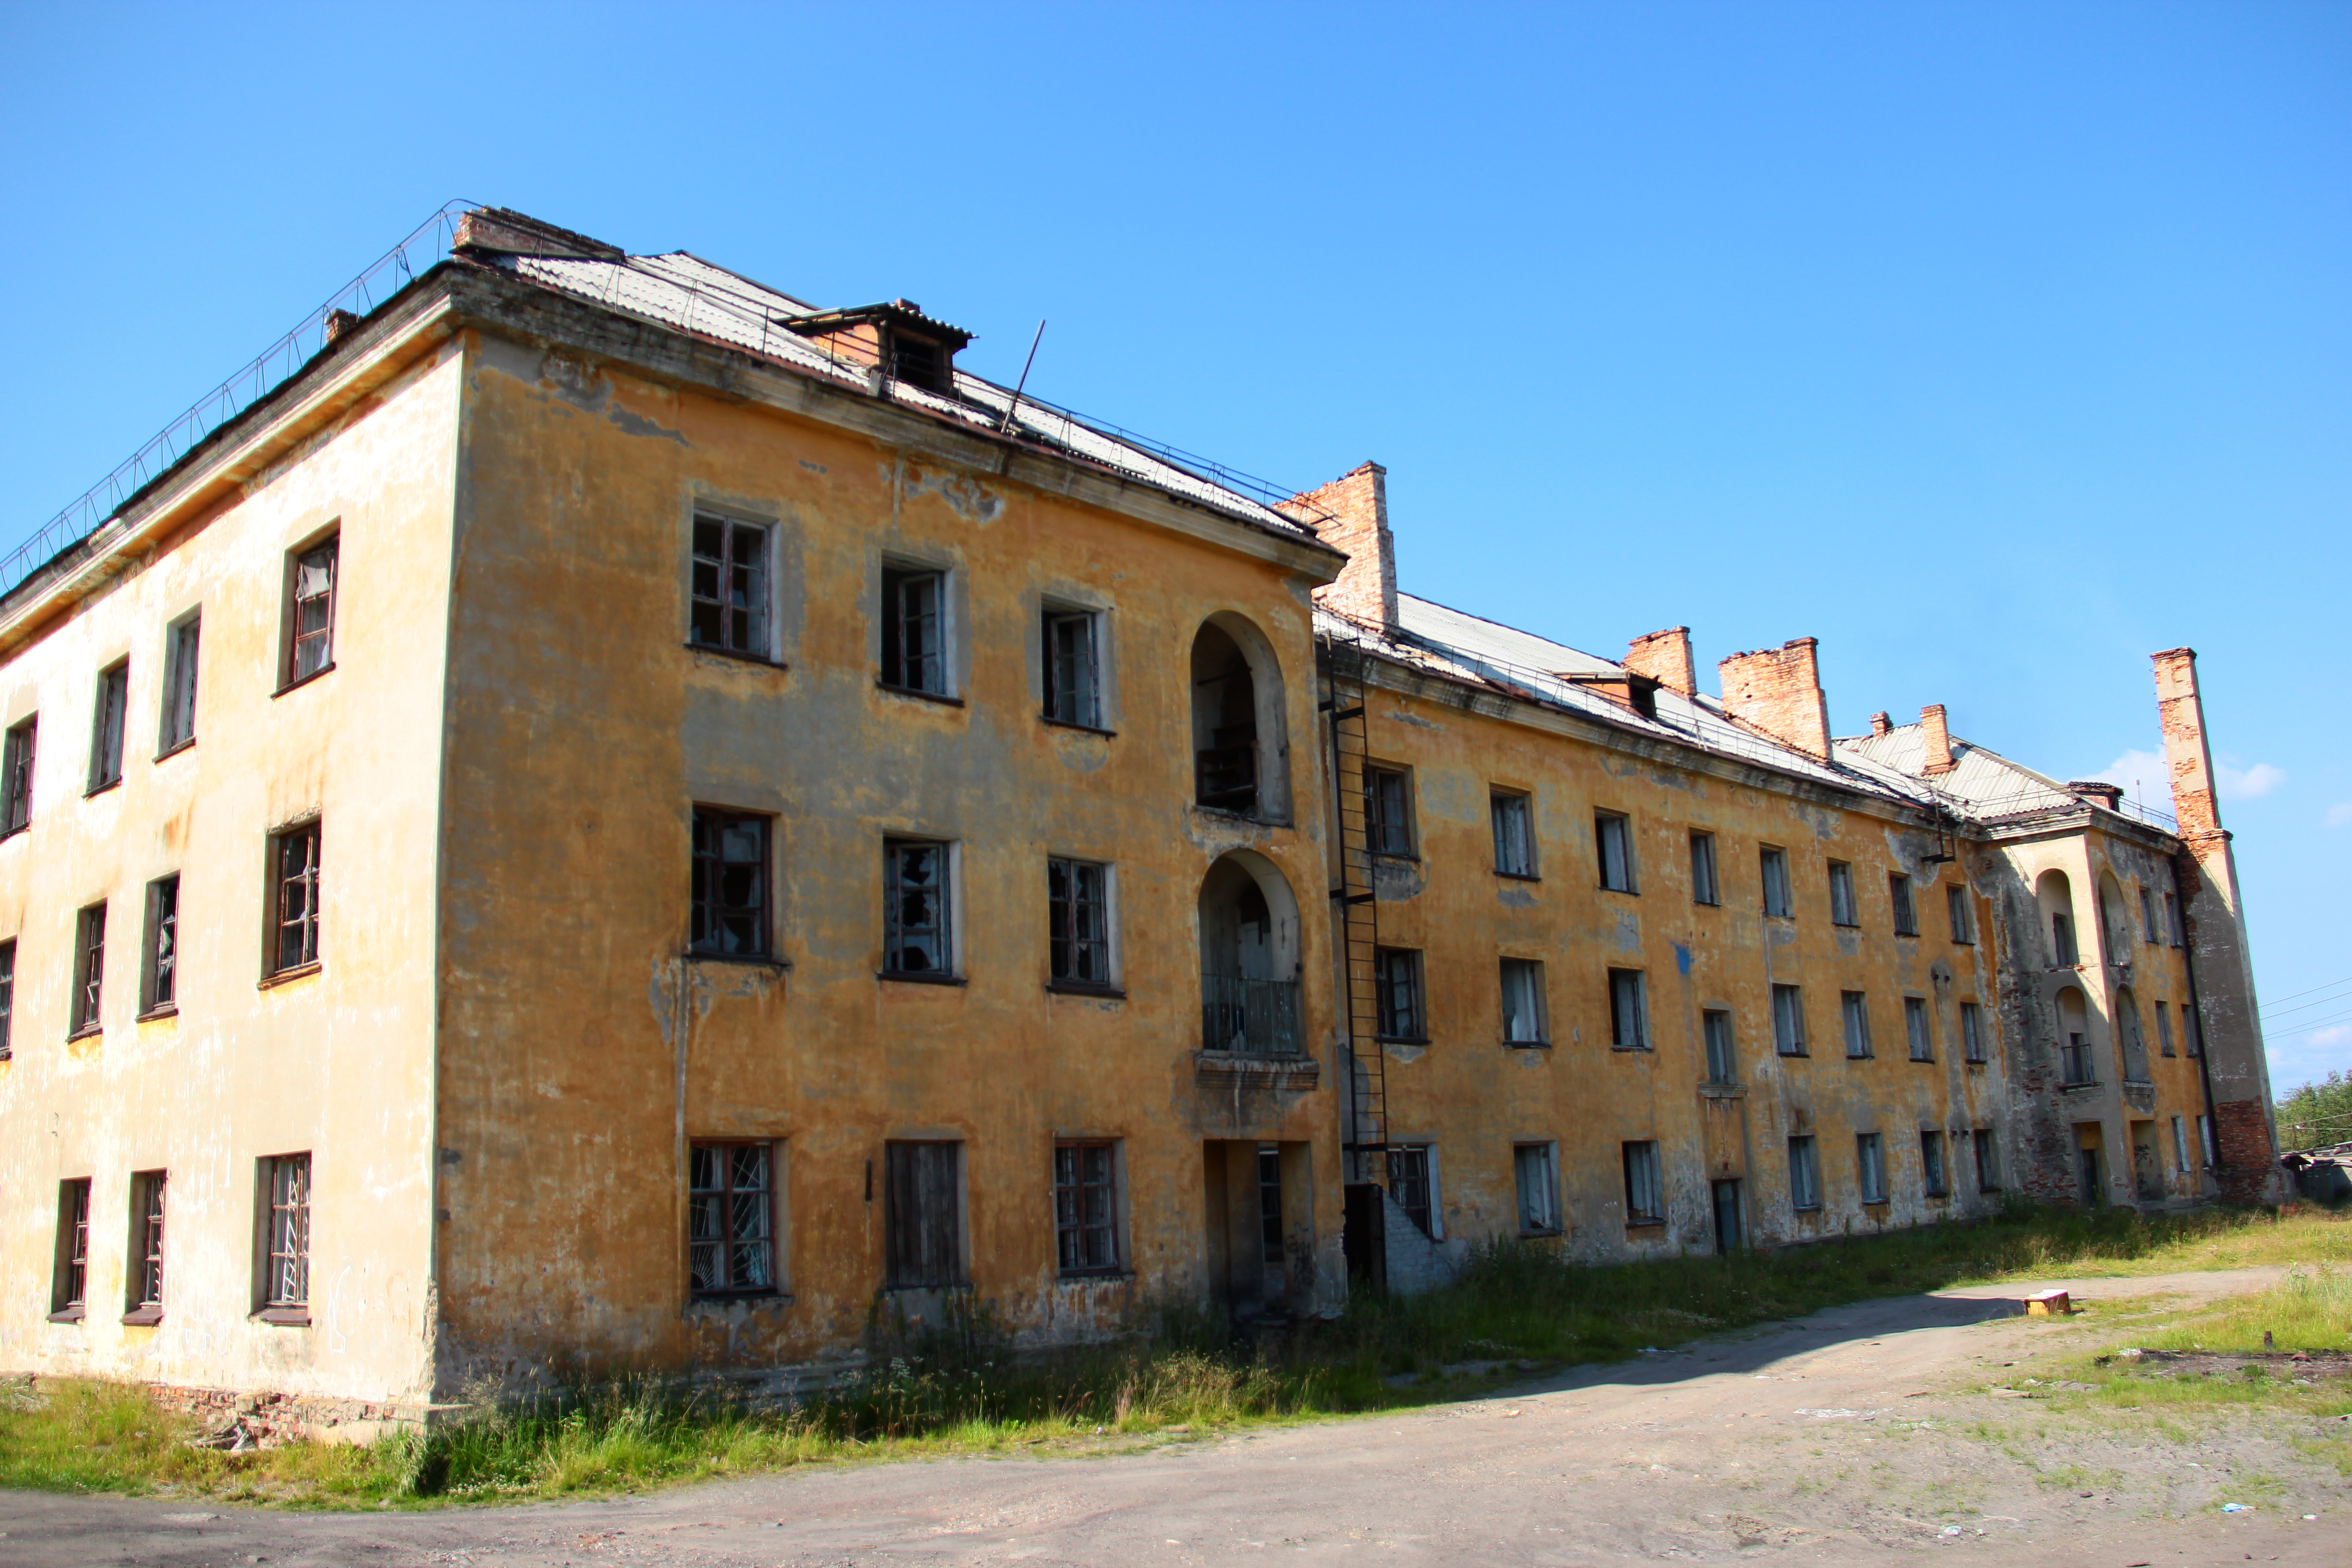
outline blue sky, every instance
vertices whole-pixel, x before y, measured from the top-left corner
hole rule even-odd
[[[980,335],[964,363],[1010,381],[1039,319],[1049,320],[1032,384],[1046,397],[1300,488],[1375,458],[1385,465],[1407,589],[1606,654],[1643,630],[1690,624],[1705,666],[1728,652],[1816,635],[1836,730],[1945,701],[1957,732],[2061,776],[2157,777],[2150,651],[2198,647],[2282,1088],[2352,1061],[2352,748],[2340,718],[2352,461],[2352,5],[2291,4],[1673,4],[1516,6],[763,6],[42,7],[0,5],[0,547],[21,538],[450,197],[504,203],[641,251],[684,247],[826,305],[904,295]]]

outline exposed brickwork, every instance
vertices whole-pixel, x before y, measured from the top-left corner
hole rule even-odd
[[[1951,772],[1958,765],[1952,754],[1946,709],[1943,704],[1931,704],[1922,708],[1920,721],[1924,734],[1924,752],[1923,773],[1931,777]]]
[[[1831,752],[1825,699],[1819,684],[1815,637],[1795,638],[1779,648],[1737,653],[1718,662],[1724,706],[1734,717],[1810,755],[1827,761]]]
[[[2262,1101],[2242,1100],[2216,1103],[2213,1124],[2221,1193],[2227,1201],[2253,1204],[2276,1200],[2276,1152],[2272,1141],[2267,1109]]]
[[[1346,552],[1349,561],[1334,583],[1314,590],[1317,603],[1359,621],[1390,630],[1398,625],[1397,592],[1394,553],[1385,496],[1385,468],[1370,461],[1329,483],[1295,497],[1280,510],[1308,521],[1324,542]]]
[[[1871,732],[1874,738],[1885,736],[1891,732],[1893,727],[1890,714],[1884,710],[1873,714],[1871,718]]]
[[[2119,810],[2124,792],[2120,786],[2102,781],[2068,781],[2066,787],[2072,792],[2089,799],[2109,810]]]
[[[277,1392],[240,1392],[236,1390],[148,1383],[146,1391],[162,1407],[195,1416],[214,1432],[226,1432],[234,1423],[257,1447],[271,1447],[291,1440],[348,1438],[363,1441],[397,1426],[421,1430],[436,1415],[432,1408],[421,1403],[377,1402]],[[442,1415],[457,1407],[441,1406]],[[37,1389],[39,1378],[26,1381]]]
[[[2198,839],[2221,833],[2196,668],[2196,654],[2192,648],[2181,647],[2152,655],[2158,690],[2160,723],[2176,816],[2182,838],[2194,846]]]
[[[1697,694],[1689,628],[1679,626],[1633,638],[1624,664],[1627,668],[1656,680],[1660,685],[1688,697]]]

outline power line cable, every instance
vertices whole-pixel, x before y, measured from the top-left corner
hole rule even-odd
[[[2291,994],[2284,997],[2274,998],[2273,1005],[2280,1002],[2290,1001],[2299,996],[2308,995],[2317,991],[2327,990],[2338,985],[2352,984],[2352,975],[2330,982],[2311,988],[2305,992]]]

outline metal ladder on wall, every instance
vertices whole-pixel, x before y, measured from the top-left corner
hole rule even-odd
[[[1379,1044],[1379,997],[1375,966],[1378,940],[1377,905],[1365,787],[1365,764],[1368,752],[1367,655],[1352,646],[1326,637],[1322,641],[1328,694],[1323,704],[1330,738],[1339,834],[1339,878],[1331,891],[1342,948],[1343,999],[1349,1055],[1349,1120],[1342,1150],[1349,1158],[1349,1182],[1385,1184],[1388,1122],[1383,1054]]]

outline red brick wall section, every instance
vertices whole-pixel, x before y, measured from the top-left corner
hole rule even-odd
[[[2179,647],[2152,655],[2158,700],[2160,725],[2170,779],[2175,814],[2182,838],[2193,845],[2221,832],[2196,668],[2196,654],[2192,648]]]
[[[1734,654],[1718,663],[1725,708],[1736,718],[1808,754],[1825,761],[1829,755],[1829,730],[1824,696],[1819,685],[1815,637],[1801,637],[1776,648]]]
[[[1397,592],[1393,546],[1385,498],[1385,468],[1369,462],[1317,489],[1301,493],[1279,509],[1309,522],[1325,543],[1346,552],[1349,560],[1334,583],[1314,590],[1318,603],[1360,622],[1386,630],[1397,626]]]
[[[1953,771],[1957,764],[1952,755],[1945,705],[1935,704],[1922,707],[1921,722],[1924,732],[1923,773],[1931,777]]]
[[[1658,681],[1660,685],[1689,698],[1696,694],[1696,676],[1688,626],[1675,626],[1633,638],[1624,664],[1626,668]]]
[[[2215,1108],[2214,1125],[2219,1184],[2224,1200],[2252,1205],[2272,1201],[2277,1157],[2269,1135],[2269,1121],[2262,1102],[2250,1100],[2218,1102]]]

